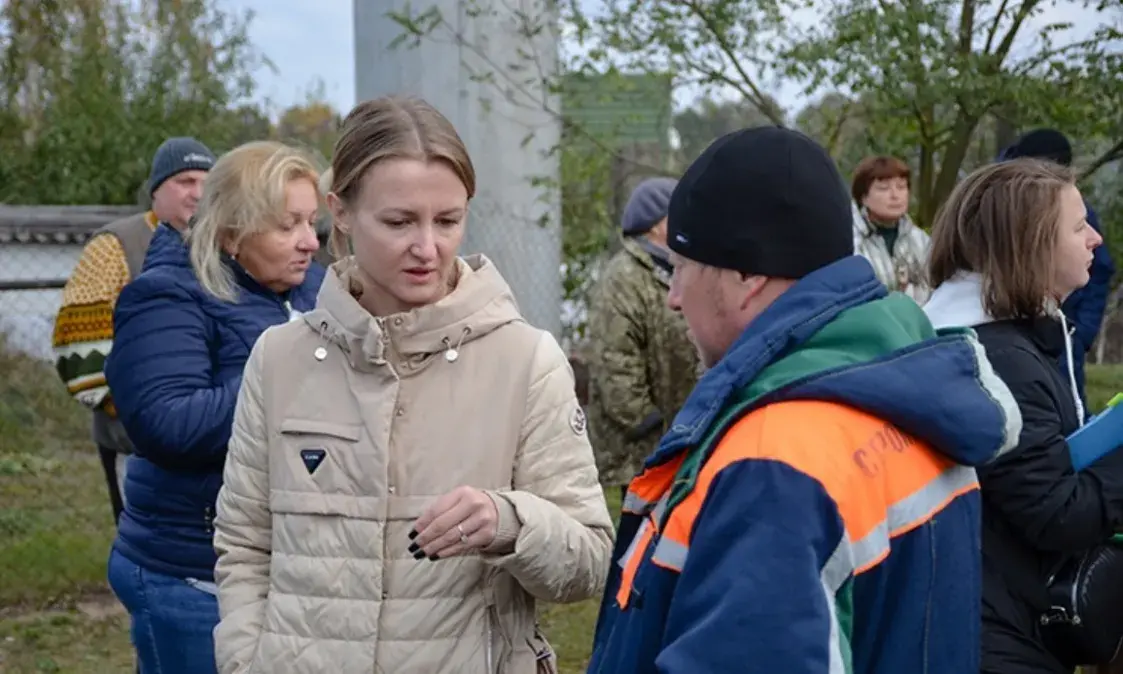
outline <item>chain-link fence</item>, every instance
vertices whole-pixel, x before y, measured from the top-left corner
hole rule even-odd
[[[90,414],[70,397],[54,368],[52,349],[53,326],[65,285],[90,234],[103,224],[135,209],[0,207],[0,614],[43,606],[105,590],[105,562],[113,534],[113,515],[102,465],[89,433]]]

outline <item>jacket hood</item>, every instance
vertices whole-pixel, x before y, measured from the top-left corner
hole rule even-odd
[[[523,320],[511,289],[490,260],[481,254],[457,259],[459,278],[455,289],[436,303],[383,317],[375,317],[360,305],[357,298],[362,292],[360,283],[356,277],[353,258],[347,258],[332,265],[320,289],[315,310],[304,315],[303,319],[326,340],[339,346],[347,353],[354,368],[363,369],[369,363],[397,359],[419,362],[443,351],[451,363],[461,348],[511,322]]]
[[[983,303],[983,285],[981,275],[971,272],[960,272],[934,290],[923,309],[935,328],[962,327],[974,327],[996,321],[986,310]]]
[[[750,325],[720,361],[703,376],[647,465],[662,463],[685,448],[700,441],[724,407],[740,401],[751,401],[754,407],[787,400],[809,399],[836,402],[857,408],[893,424],[963,465],[982,465],[1016,445],[1022,421],[1011,392],[995,374],[973,332],[960,329],[936,331],[915,302],[898,293],[889,295],[865,259],[854,255],[815,272],[796,283]]]
[[[936,288],[923,309],[935,326],[941,328],[974,327],[998,321],[986,311],[983,302],[983,280],[980,274],[972,272],[960,272]],[[1060,330],[1063,343],[1063,363],[1075,404],[1080,422],[1084,422],[1086,413],[1075,374],[1075,356],[1070,327],[1066,316],[1059,306],[1054,305],[1048,309],[1046,319],[1060,323]]]

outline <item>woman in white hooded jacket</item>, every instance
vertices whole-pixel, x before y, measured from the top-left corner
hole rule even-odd
[[[1066,438],[1083,424],[1085,418],[1072,369],[1072,342],[1060,305],[1068,294],[1087,283],[1093,252],[1103,241],[1086,220],[1085,207],[1070,172],[1061,166],[1023,159],[981,168],[957,186],[934,223],[929,264],[933,293],[924,309],[936,327],[973,326],[996,373],[1005,381],[1019,405],[1023,427],[1017,448],[978,470],[983,500],[983,672],[989,674],[1071,674],[1075,665],[1066,645],[1050,640],[1041,628],[1042,608],[1049,606],[1046,590],[1048,575],[1057,565],[1102,543],[1123,527],[1123,452],[1113,451],[1082,471],[1074,471]]]
[[[476,178],[464,145],[447,119],[422,100],[384,97],[359,104],[344,120],[333,159],[330,207],[335,251],[346,256],[329,271],[313,312],[262,335],[247,364],[215,524],[220,623],[215,633],[217,658],[222,673],[530,673],[554,670],[554,656],[535,624],[535,601],[570,602],[598,596],[607,573],[613,533],[567,359],[552,336],[525,323],[503,278],[486,257],[457,258]]]

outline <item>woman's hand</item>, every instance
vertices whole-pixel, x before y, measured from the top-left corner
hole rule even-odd
[[[489,546],[496,538],[498,527],[498,510],[491,498],[481,490],[463,485],[437,499],[415,523],[409,535],[412,542],[408,548],[415,558],[420,560],[427,556],[432,560],[465,554]]]

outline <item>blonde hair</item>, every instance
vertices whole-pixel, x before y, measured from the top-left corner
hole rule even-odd
[[[331,171],[331,190],[346,208],[352,206],[359,195],[362,179],[375,164],[386,159],[401,158],[443,162],[457,174],[467,191],[470,200],[475,194],[476,178],[473,166],[464,143],[449,120],[427,102],[419,98],[407,96],[388,96],[362,102],[355,106],[341,124],[340,135],[334,147]],[[333,220],[330,241],[331,253],[337,258],[349,256],[349,245],[346,235]]]
[[[285,216],[286,188],[292,180],[309,179],[320,196],[318,171],[310,158],[298,149],[273,141],[254,141],[240,146],[221,156],[207,175],[196,216],[187,236],[190,260],[200,284],[207,292],[224,301],[235,302],[237,297],[235,280],[223,257],[227,244],[236,246],[249,236],[267,231],[279,225]]]
[[[988,313],[996,319],[1030,318],[1041,315],[1049,304],[1062,191],[1075,183],[1073,171],[1060,165],[1035,159],[1016,159],[986,166],[971,174],[956,186],[937,214],[932,230],[929,258],[929,278],[932,288],[937,287],[961,271],[979,273],[983,281],[983,304]]]

